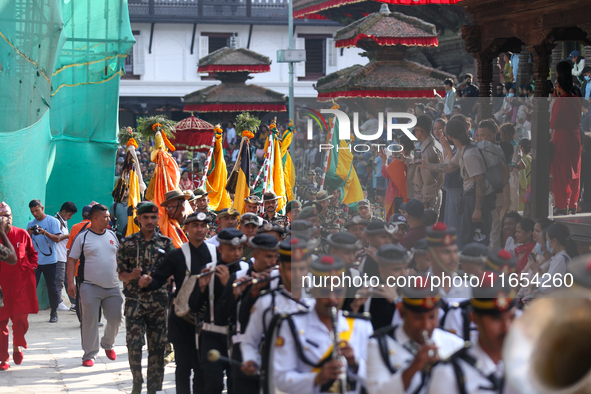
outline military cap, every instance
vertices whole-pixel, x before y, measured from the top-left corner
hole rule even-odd
[[[487,247],[481,243],[473,242],[464,247],[459,256],[460,261],[475,264],[484,265],[489,252]]]
[[[403,215],[399,214],[395,214],[391,216],[388,222],[389,223],[397,225],[405,225],[408,229],[408,224],[407,220]]]
[[[246,212],[248,213],[243,214],[240,219],[240,223],[243,225],[252,224],[259,225],[259,217],[255,214],[250,212]]]
[[[381,263],[389,265],[405,265],[409,263],[412,259],[412,254],[404,247],[398,244],[387,244],[380,247],[377,252],[376,256],[378,263]]]
[[[396,226],[392,224],[388,224],[381,220],[373,220],[366,226],[365,232],[369,235],[389,234],[393,234],[396,230]]]
[[[310,221],[306,220],[299,219],[294,221],[290,223],[289,230],[293,237],[303,237],[308,239],[318,230]]]
[[[490,272],[483,272],[479,285],[472,289],[473,294],[470,303],[475,313],[481,314],[494,315],[502,313],[512,308],[516,303],[515,297],[516,293],[509,285],[506,279],[503,281],[496,273]]]
[[[573,278],[574,286],[580,286],[591,290],[591,254],[585,254],[575,258],[568,264],[566,269],[567,273],[572,274]]]
[[[336,256],[325,255],[313,260],[310,267],[311,273],[315,276],[323,276],[338,275],[345,271],[345,266],[344,261],[340,258]]]
[[[300,201],[296,200],[292,200],[286,203],[286,213],[288,213],[293,209],[297,209],[297,208],[301,209],[302,207],[302,205]]]
[[[367,199],[363,199],[359,201],[358,202],[357,204],[358,208],[365,207],[370,207],[370,201]]]
[[[241,231],[234,228],[226,228],[221,230],[217,237],[220,244],[224,244],[237,246],[247,241],[247,238]]]
[[[307,219],[311,218],[315,216],[320,216],[318,211],[315,207],[311,207],[309,206],[302,209],[298,216],[298,219]]]
[[[194,190],[193,191],[194,199],[197,199],[205,196],[209,194],[209,192],[205,190],[207,189],[201,187]]]
[[[164,201],[159,205],[164,206],[165,206],[169,204],[171,202],[178,199],[182,199],[187,200],[191,198],[192,194],[190,193],[185,194],[179,189],[175,189],[166,193],[165,194],[165,201]]]
[[[150,202],[140,202],[137,207],[137,215],[141,215],[147,213],[157,213],[159,212],[158,208],[154,203]]]
[[[457,237],[455,229],[453,227],[449,227],[442,222],[438,222],[432,226],[427,228],[426,232],[426,236],[427,242],[429,247],[446,247],[455,244]]]
[[[262,201],[261,200],[257,195],[250,195],[244,199],[244,202],[252,204],[261,204]]]
[[[301,261],[307,258],[310,254],[306,241],[302,238],[295,237],[291,237],[282,241],[279,246],[280,261],[287,262],[297,261]]]
[[[268,191],[264,193],[263,198],[263,202],[278,200],[280,197],[277,196],[275,192],[271,191]]]
[[[485,266],[485,270],[492,271],[496,273],[512,273],[516,270],[517,260],[513,253],[503,249],[497,248],[493,248],[488,254],[486,258]]]
[[[279,248],[279,243],[276,237],[272,235],[268,234],[258,234],[253,237],[248,241],[248,245],[255,249],[268,250],[277,251]]]
[[[416,312],[425,312],[430,311],[440,306],[440,302],[441,298],[439,292],[439,288],[432,286],[431,279],[430,277],[422,275],[423,276],[407,276],[405,285],[398,287],[402,296],[402,301],[405,307]]]
[[[328,200],[332,197],[331,196],[326,190],[321,190],[323,191],[318,192],[316,196],[316,200],[317,202],[321,202],[327,200]]]
[[[345,232],[340,232],[328,235],[326,241],[329,246],[333,248],[348,250],[358,250],[364,247],[360,240],[357,240],[351,233]]]
[[[191,214],[184,220],[183,225],[185,225],[192,222],[202,222],[209,223],[213,220],[211,216],[207,213],[201,212],[196,212],[192,214]]]
[[[360,225],[367,226],[369,222],[369,221],[362,217],[358,215],[355,215],[344,224],[345,229],[347,229],[352,226],[356,225]]]
[[[231,216],[238,217],[241,215],[240,214],[236,209],[229,207],[231,208],[225,208],[218,212],[217,214],[217,218],[221,218]]]
[[[408,203],[402,204],[401,209],[405,210],[408,214],[409,215],[416,218],[422,218],[424,211],[424,204],[420,201],[416,199],[412,199],[407,202]]]
[[[281,226],[275,223],[269,222],[267,222],[257,228],[257,234],[265,233],[270,232],[277,232],[281,235],[285,233],[285,229]]]
[[[427,254],[428,250],[427,240],[424,238],[420,238],[415,244],[412,248],[411,250],[414,256],[415,255],[423,255]]]

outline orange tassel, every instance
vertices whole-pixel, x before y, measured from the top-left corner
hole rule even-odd
[[[174,152],[176,149],[170,142],[167,137],[164,131],[162,131],[161,134],[163,138],[163,140],[165,144],[171,152]]]

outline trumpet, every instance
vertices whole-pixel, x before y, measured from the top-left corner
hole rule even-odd
[[[432,345],[433,343],[433,342],[429,336],[428,332],[427,330],[423,330],[421,333],[423,337],[425,346],[426,345]],[[430,357],[431,358],[435,356],[435,351],[433,350],[429,350],[428,353],[428,357]]]
[[[333,346],[332,353],[333,359],[338,359],[343,365],[341,372],[337,380],[339,382],[340,394],[346,394],[347,390],[347,381],[346,368],[347,362],[344,356],[339,356],[338,353],[339,344],[338,329],[338,309],[335,307],[331,307],[331,315],[333,327],[332,333],[333,339]]]
[[[215,269],[211,269],[210,271],[198,274],[197,276],[196,274],[197,279],[215,273],[216,271]],[[228,264],[225,264],[226,267],[229,267],[237,264],[244,261],[247,261],[243,258],[240,259],[235,261]]]

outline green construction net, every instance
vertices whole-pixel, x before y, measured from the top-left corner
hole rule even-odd
[[[93,200],[107,205],[112,201],[110,194],[114,184],[114,169],[117,144],[119,79],[123,69],[124,59],[134,42],[130,26],[126,0],[0,0],[0,86],[2,90],[0,111],[5,126],[0,131],[0,143],[3,148],[0,157],[0,201],[5,201],[12,207],[15,227],[24,227],[31,217],[27,203],[34,198],[42,199],[48,214],[56,213],[64,201],[74,201],[79,208]]]

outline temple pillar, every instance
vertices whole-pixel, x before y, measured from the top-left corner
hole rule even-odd
[[[477,53],[472,55],[476,58],[477,64],[477,75],[480,92],[478,107],[478,116],[479,120],[489,119],[493,117],[492,91],[493,87],[493,62],[497,55],[498,54],[486,53]]]
[[[551,70],[551,74],[550,76],[552,81],[555,81],[557,76],[556,73],[556,68],[557,64],[561,61],[563,48],[563,43],[557,43],[553,50],[552,49],[551,58],[551,64],[550,66]]]
[[[550,162],[549,157],[550,153],[549,106],[548,98],[549,90],[547,82],[547,78],[549,74],[554,45],[547,44],[528,47],[533,56],[533,62],[535,85],[534,109],[532,117],[532,147],[531,202],[531,210],[533,218],[544,218],[548,216],[549,181],[550,175]]]
[[[517,78],[516,85],[518,88],[523,85],[529,84],[531,79],[530,76],[530,66],[528,62],[529,60],[529,54],[531,54],[527,50],[525,46],[523,46],[519,55],[519,61],[517,73]]]

